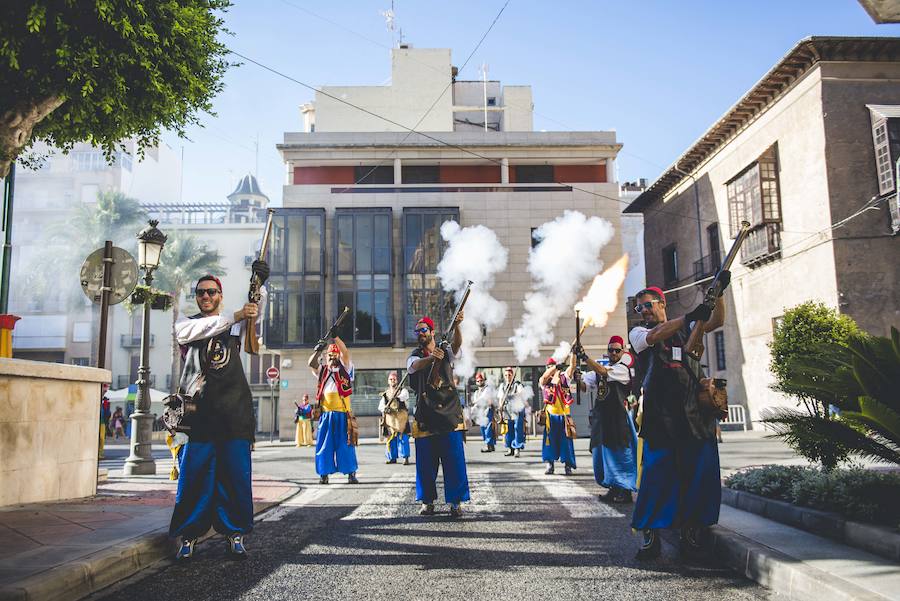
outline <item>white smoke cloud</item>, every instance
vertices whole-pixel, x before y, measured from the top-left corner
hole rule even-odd
[[[595,216],[589,218],[577,211],[566,211],[563,215],[550,222],[543,223],[533,234],[540,243],[529,252],[528,268],[533,280],[533,290],[528,293],[523,303],[525,308],[521,324],[510,339],[518,361],[523,362],[529,357],[539,357],[539,346],[553,342],[553,330],[560,317],[572,312],[574,304],[583,285],[600,271],[602,264],[599,258],[600,251],[613,237],[613,227],[608,221]]]
[[[519,393],[511,395],[506,401],[509,413],[514,416],[527,408],[529,406],[534,394],[532,387],[527,385],[522,387]]]
[[[490,295],[497,274],[507,268],[508,252],[491,229],[481,225],[462,228],[456,221],[447,221],[441,227],[441,236],[449,243],[437,270],[443,289],[454,293],[456,302],[460,299],[468,280],[474,281],[464,312],[465,318],[460,327],[463,341],[459,356],[454,367],[454,373],[462,378],[469,378],[474,374],[477,363],[476,348],[482,337],[482,327],[489,331],[501,325],[507,315],[507,304]]]
[[[470,419],[481,427],[487,426],[489,422],[489,415],[490,407],[497,407],[497,389],[494,382],[489,379],[482,389],[476,389],[473,395],[473,404],[470,411]]]
[[[566,360],[569,356],[571,352],[572,345],[569,341],[563,340],[555,350],[551,356],[555,360],[560,363]]]

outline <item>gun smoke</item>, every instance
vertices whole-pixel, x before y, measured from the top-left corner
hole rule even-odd
[[[477,363],[476,348],[484,332],[494,329],[504,322],[507,311],[506,303],[498,300],[490,294],[495,282],[495,275],[507,268],[508,252],[492,230],[482,225],[478,225],[462,228],[456,221],[447,221],[440,227],[441,236],[448,244],[437,270],[443,289],[453,294],[458,303],[469,279],[474,282],[464,310],[465,318],[460,327],[463,341],[454,369],[455,374],[463,378],[469,378],[474,374]]]
[[[509,340],[512,344],[518,361],[523,362],[529,357],[538,357],[540,346],[553,342],[553,330],[560,317],[569,314],[584,284],[599,272],[602,266],[599,256],[600,250],[612,239],[613,229],[609,222],[596,216],[588,217],[578,211],[567,211],[562,216],[541,225],[533,234],[538,243],[529,253],[528,269],[532,276],[533,288],[523,301],[525,309],[521,323]]]

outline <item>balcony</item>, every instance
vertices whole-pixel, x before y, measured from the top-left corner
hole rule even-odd
[[[141,334],[121,334],[121,346],[126,349],[135,348],[140,348],[141,344]],[[155,335],[151,334],[149,344],[151,349],[155,343]]]
[[[755,227],[748,235],[741,248],[741,263],[749,268],[753,268],[770,261],[780,258],[780,223],[767,223]]]
[[[132,377],[129,375],[119,375],[116,379],[116,390],[120,389],[125,388],[136,382],[137,376]],[[156,379],[156,374],[151,374],[149,379],[149,383],[151,388],[155,387]]]
[[[693,280],[697,281],[713,275],[720,269],[722,262],[722,254],[720,253],[705,256],[698,260],[693,262]]]

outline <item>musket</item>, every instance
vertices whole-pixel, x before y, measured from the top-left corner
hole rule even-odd
[[[401,380],[392,395],[390,399],[386,399],[387,401],[385,405],[386,409],[390,407],[392,412],[398,410],[392,406],[398,398],[401,391],[403,390],[405,382],[407,381],[409,375],[407,370],[407,372]]]
[[[715,276],[710,287],[706,291],[703,302],[710,310],[714,309],[718,298],[722,292],[723,285],[721,281],[722,272],[729,270],[750,230],[750,222],[742,221],[740,230],[732,246]],[[693,326],[684,350],[690,357],[698,361],[702,358],[705,349],[703,343],[703,335],[706,322],[698,319]]]
[[[580,360],[577,353],[581,351],[581,326],[580,311],[576,309],[575,314],[576,336],[576,342],[574,348],[576,353],[574,356],[575,369],[573,375],[576,387],[576,404],[581,405],[581,387],[579,366]]]
[[[337,331],[349,315],[350,313],[350,308],[346,305],[340,314],[326,332],[319,340],[314,349],[316,353],[320,352],[325,346],[328,340],[333,338],[337,335]]]
[[[437,346],[446,352],[446,346],[451,339],[458,326],[457,320],[467,301],[470,294],[473,281],[469,280],[461,298],[452,316],[449,327],[441,337],[440,342]],[[433,362],[426,380],[433,388],[440,388],[440,370],[435,371]]]
[[[244,347],[247,353],[254,355],[259,354],[259,338],[257,334],[256,325],[257,317],[246,319],[244,331]],[[267,256],[268,245],[273,222],[274,209],[267,209],[267,219],[265,230],[257,260],[265,260]],[[259,278],[255,273],[251,273],[250,285],[248,295],[248,302],[259,304],[261,297],[261,290],[262,283]]]

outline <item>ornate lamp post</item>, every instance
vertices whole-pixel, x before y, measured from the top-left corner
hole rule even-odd
[[[149,413],[150,406],[149,383],[150,373],[149,362],[150,320],[152,295],[149,290],[153,277],[153,273],[158,266],[163,248],[167,238],[157,227],[158,220],[150,220],[148,225],[138,235],[138,265],[144,272],[144,282],[148,289],[144,296],[140,364],[138,372],[136,406],[131,416],[132,420],[130,454],[124,465],[124,474],[129,475],[152,475],[156,473],[155,461],[152,456],[152,426],[153,416]]]

